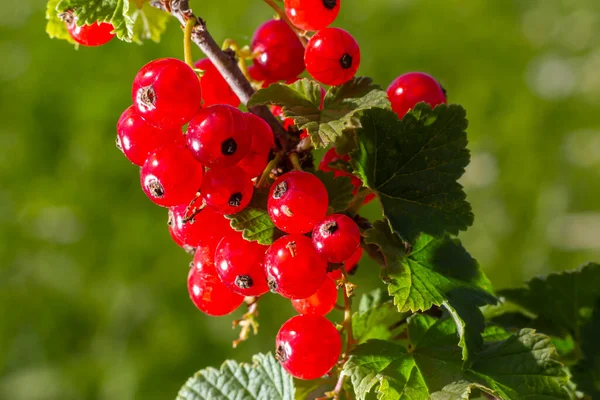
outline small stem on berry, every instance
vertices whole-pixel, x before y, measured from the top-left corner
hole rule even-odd
[[[237,42],[231,39],[226,39],[223,44],[222,50],[230,49],[234,51],[238,59],[238,66],[246,79],[250,81],[251,79],[247,66],[245,61],[246,59],[244,52],[238,45]]]
[[[298,156],[298,154],[299,153],[293,152],[288,155],[289,159],[293,166],[294,170],[302,171],[303,170]]]
[[[185,26],[184,35],[184,52],[185,62],[192,68],[194,68],[194,65],[192,51],[192,32],[194,27],[197,23],[196,17],[190,17],[186,22]]]
[[[268,179],[273,169],[275,169],[281,160],[283,156],[282,157],[282,153],[276,153],[274,159],[270,161],[264,170],[256,184],[256,187],[259,188],[263,187]]]
[[[266,4],[270,6],[277,14],[281,19],[285,21],[288,25],[296,34],[300,40],[303,46],[306,47],[308,41],[305,35],[306,32],[300,30],[293,25],[287,16],[284,10],[273,0],[264,0]]]
[[[351,215],[356,215],[364,204],[364,199],[369,195],[373,193],[372,189],[364,188],[364,187],[360,189],[358,193],[350,203],[347,210]]]
[[[258,333],[258,329],[259,325],[257,321],[258,313],[258,297],[254,297],[250,298],[246,298],[246,303],[248,306],[248,311],[243,315],[241,319],[233,321],[233,326],[234,330],[237,326],[241,326],[239,338],[233,341],[233,348],[235,348],[242,342],[248,339],[251,332],[255,335],[259,334]]]

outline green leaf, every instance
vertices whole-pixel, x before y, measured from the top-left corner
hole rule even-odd
[[[352,328],[354,338],[359,344],[371,339],[378,339],[387,340],[392,338],[401,331],[400,324],[411,314],[405,313],[398,313],[397,309],[389,297],[380,288],[362,296],[359,305],[359,311],[353,314],[352,319]]]
[[[294,379],[295,393],[294,399],[299,400],[313,399],[315,398],[324,396],[325,392],[333,390],[336,384],[337,378],[333,373],[331,375],[316,379],[308,380]]]
[[[138,8],[137,6],[131,7],[128,13],[134,24],[133,28],[133,32],[131,40],[139,44],[146,40],[151,40],[155,42],[159,42],[162,34],[166,31],[167,23],[171,18],[169,14],[155,7],[152,7],[148,2],[144,2],[142,7]]]
[[[466,133],[467,123],[465,110],[460,105],[440,105],[433,109],[421,102],[400,121],[392,111],[377,109],[364,111],[360,119],[361,128],[356,129],[357,150],[350,154],[355,171],[367,186],[379,194],[385,215],[394,231],[407,241],[413,243],[421,232],[440,239],[447,233],[455,234],[473,224],[473,215],[462,186],[456,181],[462,176],[470,158]]]
[[[48,0],[47,4],[46,13],[47,24],[46,27],[46,31],[50,38],[54,38],[66,40],[73,44],[77,43],[73,40],[68,31],[65,23],[62,19],[58,17],[58,11],[56,10],[58,3],[62,0]]]
[[[343,176],[335,177],[333,172],[316,171],[315,174],[323,183],[327,189],[329,201],[329,206],[333,213],[338,212],[345,211],[354,197],[353,193],[354,187],[349,177]]]
[[[597,335],[600,331],[600,299],[598,299],[591,318],[581,327],[580,346],[583,357],[571,370],[573,376],[573,380],[577,385],[577,389],[583,392],[592,398],[600,398],[600,342]]]
[[[286,373],[276,359],[270,354],[258,354],[254,356],[252,365],[242,364],[229,360],[224,363],[219,370],[212,368],[201,370],[188,380],[178,393],[177,400],[249,399],[268,400],[276,399],[289,400],[294,400],[294,383],[292,377]]]
[[[253,95],[248,104],[249,107],[267,104],[274,104],[282,106],[284,115],[293,119],[298,128],[307,130],[315,147],[325,147],[335,142],[343,136],[345,127],[355,113],[374,107],[385,108],[391,108],[385,91],[372,83],[372,79],[367,77],[357,77],[342,85],[330,88],[326,94],[323,103],[323,107],[321,111],[321,86],[317,83],[305,78],[289,85],[279,83],[271,85],[267,88],[260,90]]]
[[[267,210],[268,190],[255,190],[252,200],[244,210],[236,214],[226,215],[226,218],[230,219],[230,225],[234,230],[243,232],[242,235],[246,240],[252,241],[256,241],[261,244],[266,245],[272,244],[276,238],[280,236],[280,231],[275,226],[270,218]]]
[[[133,34],[134,22],[128,14],[129,4],[129,0],[61,0],[55,9],[59,12],[72,11],[77,17],[77,25],[91,24],[97,22],[109,22],[114,26],[116,35],[120,40],[131,41]]]
[[[556,326],[568,330],[576,339],[580,336],[579,329],[589,319],[596,301],[600,296],[600,264],[590,263],[576,270],[559,273],[554,273],[542,278],[535,277],[529,281],[526,288],[509,289],[500,291],[499,295],[503,296],[508,300],[524,308],[532,313]]]
[[[456,333],[456,326],[448,318],[439,320],[427,315],[415,315],[409,318],[408,334],[411,345],[409,350],[397,343],[379,340],[372,340],[358,346],[353,352],[342,372],[349,376],[359,400],[365,399],[368,394],[375,391],[379,400],[403,399],[410,400],[430,399],[441,400],[468,399],[471,392],[480,390],[502,399],[518,400],[567,399],[567,393],[563,388],[567,380],[561,364],[552,359],[554,350],[547,337],[535,333],[531,330],[523,330],[503,340],[487,343],[470,368],[462,370],[459,350],[453,343]]]
[[[434,306],[443,307],[450,313],[458,328],[459,338],[463,359],[468,361],[472,353],[478,350],[483,343],[481,336],[483,329],[483,317],[478,307],[487,304],[493,304],[496,300],[492,294],[490,282],[480,269],[477,263],[462,246],[458,240],[447,237],[436,239],[427,235],[421,235],[408,255],[404,252],[405,246],[398,236],[392,233],[388,225],[382,221],[375,221],[372,228],[365,233],[365,243],[379,246],[385,259],[386,267],[382,271],[382,277],[400,312],[408,312],[425,311]]]

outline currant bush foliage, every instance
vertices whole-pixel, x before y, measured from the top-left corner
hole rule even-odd
[[[372,79],[367,77],[357,77],[347,83],[330,88],[322,100],[321,93],[321,86],[316,82],[305,78],[289,85],[278,83],[272,85],[255,93],[248,104],[249,106],[269,104],[282,106],[284,116],[293,119],[298,128],[307,130],[315,147],[324,147],[333,144],[342,139],[346,125],[356,113],[373,107],[390,108],[386,92],[380,89],[378,85],[373,84]]]

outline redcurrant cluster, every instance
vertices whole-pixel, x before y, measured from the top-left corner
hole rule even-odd
[[[340,283],[344,275],[355,267],[362,255],[360,231],[354,219],[344,214],[328,214],[329,204],[328,193],[322,181],[313,174],[298,169],[280,168],[268,194],[267,211],[272,222],[283,234],[269,246],[246,240],[241,233],[232,229],[226,215],[241,213],[250,204],[259,176],[264,176],[275,145],[274,134],[266,122],[253,114],[239,110],[240,100],[209,59],[200,60],[194,66],[203,72],[201,79],[189,65],[176,59],[166,58],[152,61],[141,69],[134,79],[132,93],[133,104],[123,112],[117,126],[117,145],[131,162],[141,167],[140,180],[143,191],[157,205],[168,208],[170,233],[176,243],[194,254],[188,277],[188,290],[193,303],[206,314],[219,316],[231,313],[243,303],[245,298],[262,296],[270,290],[288,299],[299,314],[283,324],[276,338],[277,357],[291,375],[304,379],[313,379],[328,373],[334,366],[341,353],[341,340],[336,326],[324,317],[335,307]],[[360,51],[354,39],[344,30],[326,27],[336,18],[340,2],[333,0],[285,0],[285,8],[290,21],[300,30],[317,30],[304,47],[297,34],[282,20],[271,20],[259,27],[252,40],[254,62],[249,71],[255,80],[265,85],[278,81],[294,81],[305,69],[324,85],[339,85],[354,77],[360,61]],[[398,77],[387,90],[393,107],[400,117],[421,100],[436,105],[445,101],[444,92],[437,82],[427,74],[411,73]],[[347,163],[350,158],[331,148],[318,166],[321,170],[350,178],[356,196],[364,183],[348,171],[335,167],[337,162]],[[283,122],[289,129],[294,120],[288,119]],[[274,108],[274,113],[282,118],[281,109]],[[374,198],[372,194],[364,198],[365,204]]]

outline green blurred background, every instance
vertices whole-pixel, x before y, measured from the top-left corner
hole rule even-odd
[[[172,242],[167,231],[165,210],[152,205],[139,188],[137,170],[114,148],[115,122],[130,102],[130,84],[138,68],[155,57],[182,57],[181,32],[173,20],[160,45],[150,42],[140,46],[114,41],[101,48],[75,50],[65,42],[47,39],[42,0],[14,0],[2,3],[0,17],[0,398],[13,400],[64,399],[172,399],[183,382],[196,370],[229,358],[248,361],[253,353],[271,351],[277,329],[293,311],[287,302],[272,295],[261,304],[261,333],[232,351],[232,317],[210,318],[198,313],[189,300],[185,284],[189,257]],[[476,224],[461,237],[498,288],[513,286],[534,275],[571,268],[600,256],[600,3],[596,0],[369,0],[344,0],[337,25],[348,29],[360,43],[364,54],[360,74],[373,76],[384,88],[398,74],[417,69],[436,75],[448,91],[450,101],[463,104],[468,111],[473,160],[463,181],[476,214]],[[194,10],[206,19],[217,41],[230,37],[246,45],[255,27],[273,14],[260,0],[191,0]],[[377,285],[377,268],[364,261],[355,279],[363,292]]]

